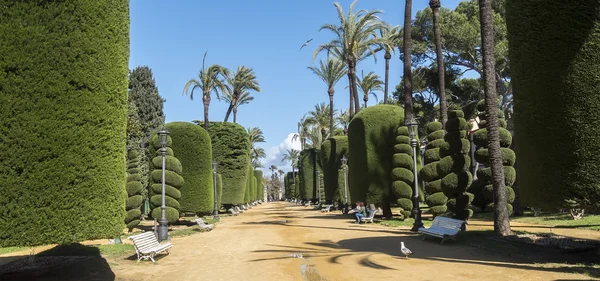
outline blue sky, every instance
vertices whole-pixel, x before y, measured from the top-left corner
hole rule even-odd
[[[152,69],[160,94],[166,99],[165,110],[167,122],[199,120],[204,119],[201,98],[190,99],[182,94],[183,87],[188,80],[196,77],[201,67],[204,52],[208,51],[206,64],[219,64],[233,70],[240,65],[254,68],[263,92],[253,94],[254,101],[238,110],[238,122],[245,127],[258,127],[262,129],[267,142],[259,145],[267,151],[266,167],[274,164],[287,171],[289,165],[281,162],[281,153],[291,147],[299,148],[299,143],[291,143],[290,136],[295,132],[298,120],[318,103],[328,101],[326,85],[306,68],[312,64],[312,54],[318,44],[330,41],[333,35],[326,31],[319,32],[320,26],[326,23],[338,24],[337,14],[333,5],[334,1],[324,0],[283,1],[279,0],[244,1],[238,0],[204,1],[190,0],[166,1],[131,0],[130,69],[146,64]],[[403,24],[404,1],[392,0],[359,0],[355,9],[379,9],[385,12],[379,16],[392,25]],[[385,63],[381,54],[376,64],[371,58],[359,64],[357,73],[373,71],[383,77]],[[336,87],[335,108],[348,108],[347,80],[345,76]],[[390,62],[390,89],[394,88],[401,78],[402,65],[397,52]],[[210,120],[222,121],[228,105],[213,98],[209,112]],[[413,18],[418,10],[428,8],[428,1],[413,1]],[[447,0],[442,2],[445,8],[454,8],[460,0]],[[352,0],[341,0],[345,13]],[[307,39],[315,39],[299,52],[300,47]]]

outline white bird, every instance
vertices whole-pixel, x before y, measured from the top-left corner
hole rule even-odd
[[[295,258],[304,259],[303,255],[300,253],[293,253],[295,254],[291,254],[288,256]]]
[[[303,47],[308,46],[309,42],[310,42],[314,39],[310,38],[312,39],[306,41],[306,42],[301,46],[300,51]]]
[[[408,258],[408,256],[412,254],[412,251],[409,249],[405,247],[404,242],[401,242],[401,250],[402,254],[404,254],[406,258],[407,260]]]

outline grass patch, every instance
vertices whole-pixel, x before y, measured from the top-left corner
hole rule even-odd
[[[414,222],[414,219],[410,218],[405,220],[404,221],[399,219],[383,220],[377,221],[377,223],[384,226],[393,227],[412,227]],[[425,227],[427,227],[431,226],[432,222],[433,221],[426,220],[422,220],[423,223]]]
[[[549,225],[557,227],[572,228],[580,228],[593,230],[600,231],[600,215],[587,215],[578,220],[573,220],[569,214],[563,213],[543,213],[536,217],[532,216],[531,214],[527,214],[524,216],[519,217],[511,218],[511,220],[516,222],[536,224]]]
[[[129,244],[111,244],[113,245],[108,245],[88,246],[91,247],[95,247],[99,250],[101,255],[107,257],[127,257],[135,254],[135,249],[133,245]]]
[[[0,255],[7,254],[9,253],[21,251],[29,249],[29,247],[0,247]]]
[[[182,237],[200,233],[202,232],[199,227],[200,226],[195,226],[188,228],[184,229],[176,230],[169,232],[169,236],[172,237]]]

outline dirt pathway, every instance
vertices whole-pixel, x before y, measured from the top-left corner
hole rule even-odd
[[[160,259],[155,265],[148,262],[135,263],[128,261],[108,261],[118,280],[234,280],[238,281],[253,280],[350,280],[354,281],[358,278],[372,280],[533,280],[580,280],[588,278],[583,275],[567,273],[569,269],[565,267],[544,267],[529,258],[493,254],[464,243],[449,243],[442,245],[435,239],[423,241],[411,232],[374,225],[355,225],[348,218],[337,214],[324,214],[303,207],[281,202],[264,204],[236,217],[227,217],[211,232],[173,239],[174,246],[170,255]],[[402,240],[415,254],[409,259],[399,258],[400,253],[399,244]],[[298,252],[303,258],[293,257]]]

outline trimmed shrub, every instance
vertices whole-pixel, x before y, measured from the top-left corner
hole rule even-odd
[[[227,204],[236,205],[245,203],[244,199],[246,187],[248,180],[248,167],[250,159],[249,153],[250,149],[250,142],[246,131],[241,125],[234,123],[210,122],[208,132],[211,138],[213,159],[218,163],[217,171],[222,175],[223,183],[222,204]]]
[[[479,147],[475,153],[475,160],[486,165],[489,168],[478,169],[476,173],[478,179],[477,188],[472,191],[478,199],[476,204],[483,209],[487,207],[493,207],[493,188],[491,184],[491,170],[489,162],[488,139],[487,128],[476,130],[473,135],[474,143]],[[509,206],[513,202],[515,193],[511,186],[516,182],[516,172],[513,166],[516,161],[516,155],[509,147],[512,142],[512,136],[509,131],[503,128],[499,128],[502,159],[504,170],[504,175],[506,190],[507,201]],[[482,104],[477,107],[484,110],[478,115],[483,116],[485,122],[485,104],[483,100],[478,103]],[[500,109],[498,118],[503,121],[504,115]],[[509,209],[509,214],[512,214],[512,205]]]
[[[318,200],[317,195],[317,170],[322,172],[320,156],[319,157],[320,151],[314,148],[306,149],[300,154],[299,167],[299,174],[301,179],[300,186],[301,198],[304,200],[310,200],[314,201]]]
[[[184,122],[171,122],[166,125],[166,129],[170,132],[173,142],[171,147],[181,164],[185,168],[181,174],[185,180],[184,184],[180,187],[181,197],[179,200],[182,212],[189,212],[197,214],[199,216],[212,213],[214,206],[214,193],[212,165],[212,150],[210,137],[207,131],[202,127],[192,123]]]
[[[252,164],[248,161],[247,174],[247,179],[244,196],[244,203],[248,203],[252,201],[251,199],[252,193],[252,185],[253,181],[255,183],[256,181],[254,177],[254,172]]]
[[[264,184],[263,171],[261,170],[255,170],[254,173],[255,177],[257,181],[256,194],[255,200],[260,200],[264,199]],[[286,196],[289,196],[290,194],[291,193],[287,193],[288,189],[286,189]]]
[[[453,213],[453,218],[464,220],[468,220],[472,212],[469,208],[471,203],[470,198],[466,193],[466,191],[472,183],[472,175],[468,170],[472,161],[468,155],[470,151],[470,142],[464,138],[460,138],[460,136],[466,136],[467,121],[463,118],[464,114],[461,110],[451,110],[448,114],[449,118],[446,124],[446,128],[452,137],[445,138],[444,144],[440,146],[440,156],[443,157],[437,164],[436,168],[439,176],[442,178],[441,183],[441,189],[443,194],[448,198],[447,205],[447,210]],[[437,195],[439,199],[442,195]],[[431,199],[431,201],[440,201]]]
[[[217,206],[222,206],[222,200],[223,184],[222,175],[218,173],[217,174],[217,189],[218,197]]]
[[[425,189],[428,195],[425,200],[425,201],[430,208],[430,211],[434,217],[442,214],[447,211],[445,205],[447,200],[440,200],[440,198],[445,198],[442,192],[441,185],[441,179],[437,167],[441,159],[440,154],[440,147],[445,144],[442,126],[441,122],[431,122],[426,125],[427,129],[430,133],[428,137],[428,142],[424,156],[425,165],[423,167],[419,172],[419,179],[426,182]],[[431,131],[435,129],[432,133]]]
[[[407,126],[402,126],[397,129],[398,134],[396,138],[397,144],[393,147],[402,146],[408,146],[410,153],[400,152],[396,152],[393,156],[393,166],[394,168],[391,173],[393,182],[392,183],[392,193],[397,199],[397,204],[402,204],[407,206],[406,200],[400,200],[405,199],[411,200],[413,193],[412,186],[414,183],[414,175],[413,171],[414,167],[413,158],[413,149],[411,146],[398,141],[404,141],[404,138],[409,138],[409,130]],[[401,213],[404,218],[408,218],[412,210],[412,203],[411,205],[411,209],[406,209],[401,206]],[[435,135],[435,132],[429,135]]]
[[[364,109],[354,116],[348,128],[349,154],[349,188],[351,201],[362,201],[375,204],[380,204],[384,210],[384,214],[391,214],[390,204],[398,202],[391,191],[392,182],[393,156],[394,146],[399,143],[396,139],[398,128],[403,125],[403,117],[404,113],[402,108],[394,105],[376,105]]]
[[[126,186],[127,195],[129,196],[126,202],[126,208],[127,214],[124,222],[129,230],[136,226],[140,223],[141,215],[141,206],[143,202],[143,197],[141,194],[143,187],[140,179],[139,170],[138,166],[140,162],[140,153],[136,150],[130,150],[127,154],[127,160],[128,174]],[[139,213],[139,214],[136,218],[132,215]],[[133,177],[130,176],[137,175]]]
[[[2,1],[0,22],[0,148],[2,155],[0,162],[0,247],[76,242],[90,239],[113,238],[125,228],[126,180],[127,83],[129,52],[129,0],[109,0],[89,1],[75,0],[71,1]]]
[[[426,192],[429,194],[437,193],[438,192],[442,192],[441,181],[443,180],[439,179],[438,180],[432,181],[427,183],[425,187]]]
[[[166,219],[171,223],[178,221],[180,217],[180,204],[177,198],[169,196],[172,195],[181,195],[180,189],[184,183],[183,177],[174,170],[181,170],[181,164],[178,159],[173,156],[165,156],[165,197],[166,215]],[[162,156],[156,156],[152,161],[150,166],[153,169],[150,174],[152,184],[149,192],[150,204],[152,209],[151,214],[152,218],[161,219],[161,214],[160,210],[162,203],[162,165],[160,168],[153,165],[155,163],[162,163]],[[158,141],[157,130],[155,130],[150,141],[151,149],[159,150],[160,145]],[[172,139],[170,135],[167,138],[167,145],[172,145]],[[172,157],[171,161],[167,162],[166,160],[168,157]],[[178,190],[176,192],[171,190],[167,187]]]
[[[322,163],[322,167],[324,178],[324,184],[325,202],[328,204],[339,199],[340,198],[336,195],[339,194],[338,188],[340,184],[338,180],[338,171],[341,167],[341,159],[344,154],[348,158],[348,138],[345,136],[336,136],[326,140],[321,146],[320,155],[320,159]]]

